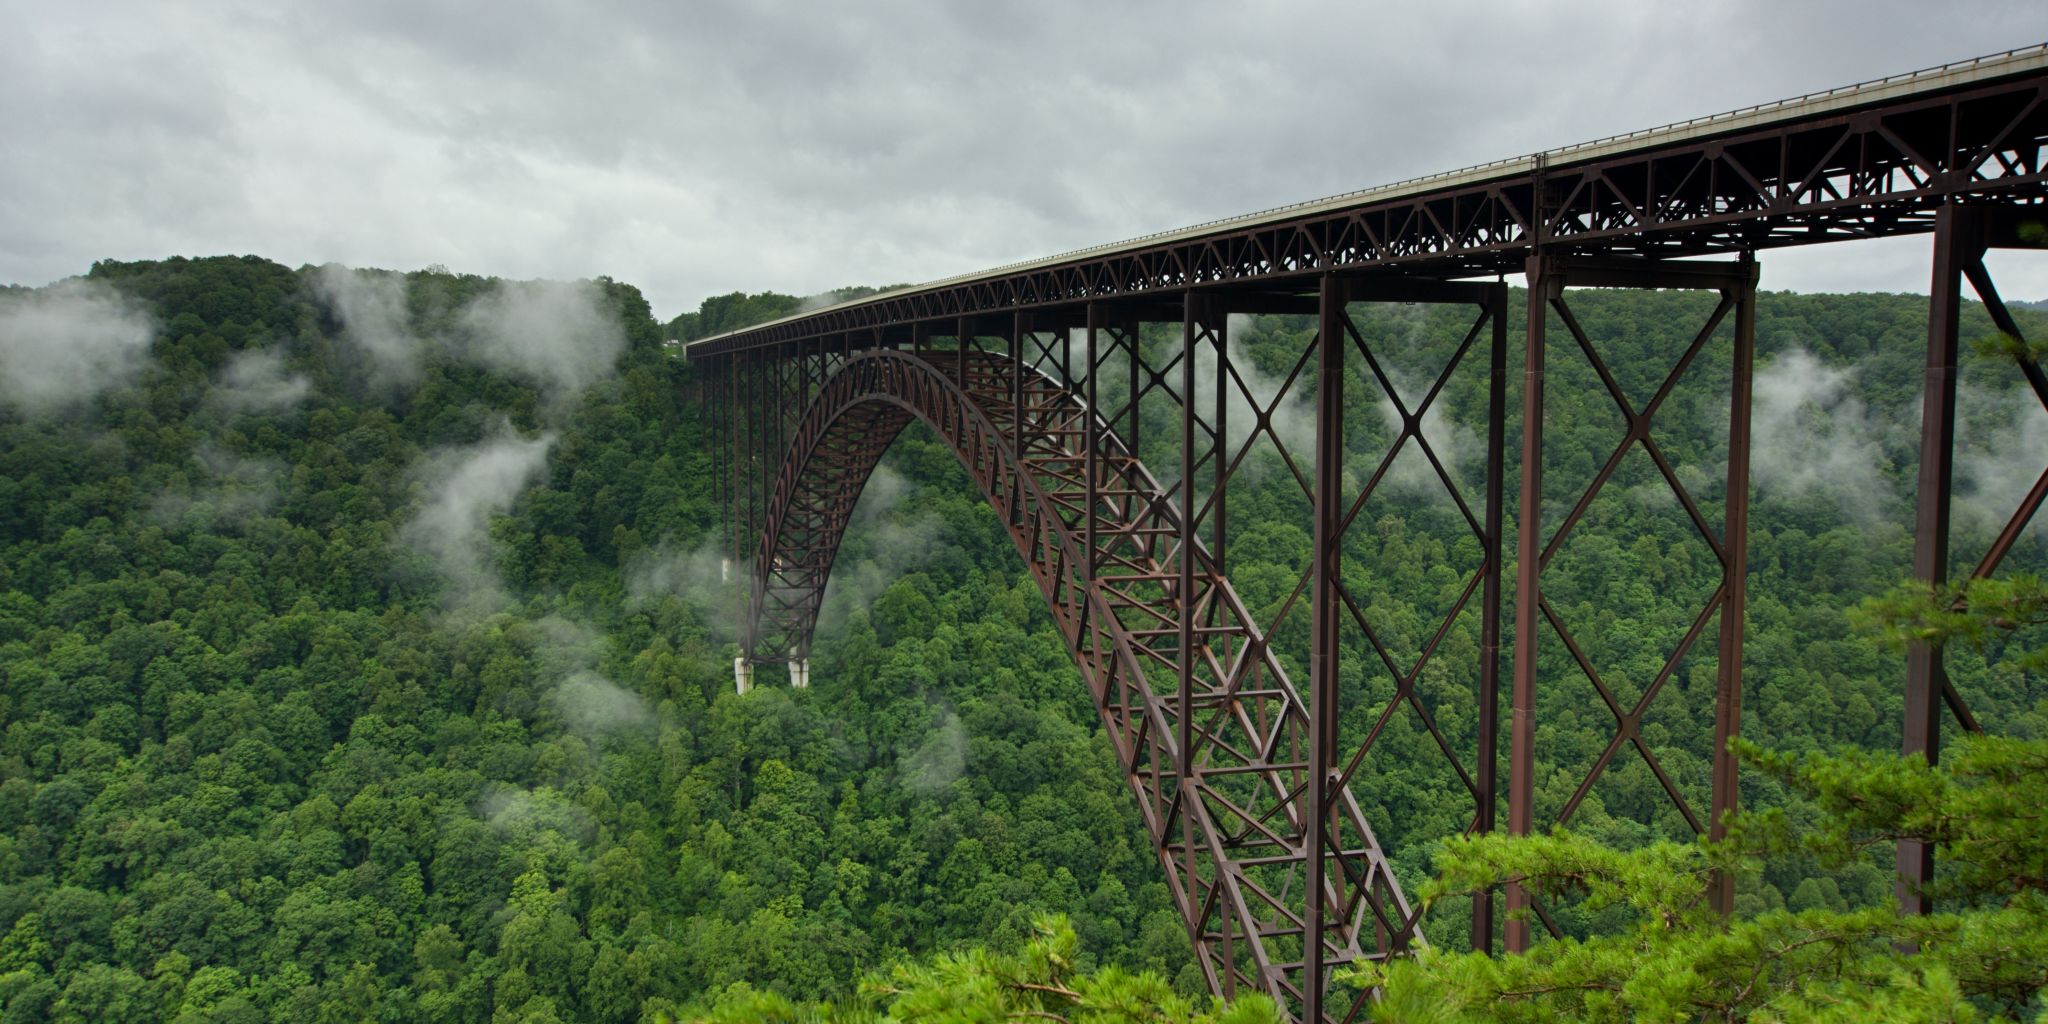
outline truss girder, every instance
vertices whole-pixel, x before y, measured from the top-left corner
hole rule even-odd
[[[1517,271],[1535,248],[1665,258],[1934,230],[1935,212],[1948,203],[2041,201],[2048,186],[2048,77],[2036,74],[1934,94],[1891,99],[1865,107],[1550,165],[1543,159],[1505,162],[1501,177],[1409,192],[1391,198],[1202,232],[920,288],[744,331],[691,346],[691,359],[761,346],[936,320],[1057,307],[1196,287],[1285,282],[1332,271],[1396,266],[1411,274],[1451,278]]]

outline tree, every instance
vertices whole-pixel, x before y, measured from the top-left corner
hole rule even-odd
[[[1090,973],[1079,970],[1080,945],[1070,921],[1057,915],[1036,921],[1031,939],[1016,953],[996,953],[980,948],[901,966],[863,981],[854,1000],[828,1005],[804,1005],[742,985],[727,991],[706,1019],[709,1024],[780,1024],[942,1020],[974,1021],[1037,1020],[1099,1024],[1279,1024],[1277,1004],[1263,995],[1248,992],[1226,1007],[1220,999],[1183,997],[1155,973],[1133,974],[1112,966]]]
[[[1425,905],[1517,880],[1542,901],[1582,898],[1587,909],[1626,908],[1629,925],[1602,935],[1541,941],[1526,953],[1498,958],[1430,949],[1351,973],[1350,982],[1383,990],[1374,1018],[1385,1022],[1726,1020],[1825,1021],[2015,1020],[2048,1012],[2048,818],[2040,814],[2040,785],[2048,776],[2048,738],[1977,736],[1959,739],[1939,764],[1859,750],[1791,755],[1740,745],[1745,762],[1808,798],[1820,813],[1818,828],[1798,828],[1782,807],[1736,815],[1725,842],[1659,843],[1621,852],[1564,831],[1536,836],[1483,835],[1449,841],[1437,860],[1439,875],[1419,893]],[[1703,899],[1717,871],[1753,874],[1765,860],[1808,856],[1830,871],[1851,866],[1905,838],[1930,844],[1944,868],[1933,893],[1954,910],[1904,917],[1888,906],[1842,908],[1804,904],[1725,921]],[[1987,644],[2047,619],[2048,591],[2037,577],[2018,576],[1954,589],[1903,588],[1865,604],[1862,615],[1899,642]],[[2019,664],[2038,664],[2039,650],[2015,654]]]

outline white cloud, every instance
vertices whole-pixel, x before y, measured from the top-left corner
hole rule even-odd
[[[465,355],[484,366],[526,377],[557,393],[572,393],[609,374],[626,344],[619,320],[608,310],[602,288],[592,281],[503,281],[465,307],[461,319],[468,332]]]
[[[920,795],[931,795],[945,790],[965,772],[968,749],[968,734],[960,718],[949,708],[941,706],[937,711],[932,729],[918,744],[899,755],[898,771],[905,788]]]
[[[591,838],[592,824],[588,814],[553,787],[543,786],[532,790],[508,788],[497,789],[480,800],[476,808],[477,816],[495,829],[513,836],[516,840],[531,843],[547,832],[553,832],[576,843],[586,842]]]
[[[1888,461],[1881,444],[1891,426],[1866,406],[1855,390],[1855,368],[1828,365],[1803,348],[1792,348],[1757,369],[1752,383],[1752,481],[1759,501],[1776,496],[1798,497],[1818,493],[1833,499],[1850,517],[1867,524],[1886,513],[1896,496],[1882,472]]]
[[[507,510],[516,497],[540,477],[555,439],[553,433],[525,439],[502,424],[492,435],[473,445],[439,450],[424,458],[419,475],[429,492],[416,516],[405,525],[400,535],[407,544],[432,557],[444,580],[450,606],[487,609],[504,602],[503,585],[491,564],[491,549],[488,527],[490,518]]]
[[[550,698],[571,729],[581,735],[595,737],[651,725],[655,717],[642,699],[604,676],[597,667],[604,640],[597,630],[582,622],[551,615],[535,621],[543,639],[535,651],[543,676],[553,680]]]
[[[732,562],[725,538],[715,533],[704,538],[694,549],[684,550],[660,545],[636,555],[623,569],[626,594],[630,603],[642,607],[672,596],[690,606],[718,638],[729,639],[736,637],[741,589],[749,578],[750,566]]]
[[[284,353],[275,349],[250,349],[238,354],[223,371],[216,384],[214,397],[222,405],[235,411],[276,411],[297,405],[310,390],[310,381],[303,375],[291,373],[285,365]]]
[[[945,519],[932,512],[904,507],[912,485],[885,461],[877,466],[864,487],[847,529],[819,610],[816,634],[831,637],[842,627],[853,609],[870,606],[890,584],[921,567],[949,540]]]
[[[1987,540],[2001,530],[2048,464],[2048,413],[2028,387],[2019,387],[1998,391],[1966,386],[1959,391],[1954,490],[1954,512],[1958,529],[1974,531]],[[2048,512],[2037,512],[2030,524],[2032,535],[2048,540]],[[2010,364],[2003,364],[1999,372],[2016,375]]]
[[[132,382],[146,365],[154,332],[152,318],[138,305],[102,282],[73,278],[38,290],[0,292],[0,403],[30,415],[47,415],[71,407],[101,392]]]
[[[376,386],[409,385],[417,380],[421,371],[422,345],[408,327],[407,282],[403,276],[386,272],[360,271],[336,264],[326,264],[317,270],[312,281],[317,292],[330,304],[341,323],[343,341],[364,362],[367,377]]]
[[[196,451],[193,460],[198,471],[186,485],[169,488],[154,497],[146,518],[163,526],[199,530],[240,529],[252,519],[271,511],[281,496],[289,470],[282,461],[274,458],[242,456],[206,443]]]
[[[594,671],[579,671],[564,678],[554,690],[554,700],[573,728],[583,732],[605,733],[641,727],[652,723],[653,717],[644,700]]]

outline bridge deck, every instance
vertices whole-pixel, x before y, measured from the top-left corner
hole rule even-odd
[[[1399,264],[1415,275],[1451,278],[1515,270],[1537,244],[1585,252],[1683,256],[1930,230],[1932,210],[1951,200],[2039,201],[2043,194],[2042,148],[2048,129],[2048,43],[1435,175],[957,276],[800,314],[691,343],[684,352],[693,359],[832,335],[901,333],[917,322],[1080,304],[1178,288],[1217,286],[1267,288],[1322,271]]]

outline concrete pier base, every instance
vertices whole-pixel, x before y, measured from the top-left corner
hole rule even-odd
[[[744,657],[734,658],[734,671],[737,693],[744,694],[749,692],[753,684],[753,665]]]
[[[730,583],[732,580],[732,572],[733,566],[731,558],[721,558],[721,577],[722,583]]]
[[[792,659],[788,665],[789,675],[792,687],[801,689],[808,688],[809,682],[809,671],[808,658],[803,659]]]

